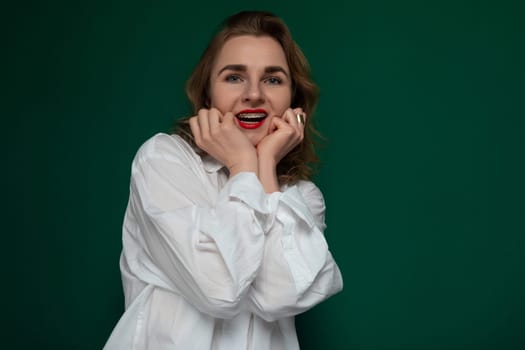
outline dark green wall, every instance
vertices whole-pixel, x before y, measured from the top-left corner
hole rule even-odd
[[[220,19],[241,9],[269,9],[284,17],[309,59],[322,92],[317,124],[327,140],[322,153],[322,168],[317,180],[327,199],[328,242],[344,276],[345,290],[340,294],[297,319],[302,349],[525,349],[525,210],[524,33],[524,5],[519,1],[377,1],[334,2],[277,1],[189,2],[183,6],[174,1],[151,4],[119,1],[77,2],[27,2],[3,8],[2,93],[3,150],[7,150],[2,175],[4,189],[3,270],[4,314],[5,348],[100,349],[124,309],[118,262],[121,247],[120,228],[127,199],[130,161],[139,145],[154,133],[167,130],[175,118],[188,114],[182,85]]]

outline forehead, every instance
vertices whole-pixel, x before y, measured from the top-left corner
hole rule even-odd
[[[288,72],[288,66],[285,54],[281,45],[274,39],[268,36],[261,36],[243,35],[231,38],[226,41],[219,52],[214,65],[213,70],[217,70],[225,65],[234,64],[238,64],[245,65],[249,68],[263,68],[267,66],[281,66]]]

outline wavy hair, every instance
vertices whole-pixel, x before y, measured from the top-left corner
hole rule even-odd
[[[289,30],[284,21],[270,12],[258,11],[244,11],[227,18],[223,23],[222,28],[212,39],[186,83],[186,94],[196,114],[200,108],[209,108],[209,85],[212,67],[215,59],[226,41],[233,37],[244,35],[263,36],[268,36],[276,40],[283,48],[290,71],[292,83],[292,93],[291,108],[301,107],[307,116],[305,127],[304,140],[287,154],[278,164],[276,171],[280,184],[293,184],[300,180],[307,180],[311,178],[315,166],[318,161],[315,151],[315,137],[319,135],[312,122],[313,117],[319,96],[318,88],[311,78],[308,61],[297,44],[293,39]],[[173,131],[193,146],[196,146],[189,124],[189,117],[178,120]]]

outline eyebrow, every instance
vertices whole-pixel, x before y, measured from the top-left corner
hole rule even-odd
[[[230,64],[232,65],[227,65],[220,69],[217,75],[220,75],[223,71],[227,70],[245,72],[247,71],[247,67],[246,65],[236,64]],[[287,73],[283,67],[279,66],[268,66],[264,69],[265,73],[272,73],[281,72],[287,77],[289,77],[288,73]]]

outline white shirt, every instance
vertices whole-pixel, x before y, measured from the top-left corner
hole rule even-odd
[[[248,172],[240,173],[229,179],[223,166],[210,156],[201,157],[177,135],[157,134],[140,148],[133,162],[129,201],[123,224],[123,249],[120,262],[125,298],[126,309],[103,349],[146,350],[183,349],[243,350],[299,349],[293,316],[305,311],[342,289],[342,276],[329,251],[323,234],[325,205],[321,192],[312,182],[302,181],[293,186],[284,186],[281,192],[266,194],[256,175]]]

